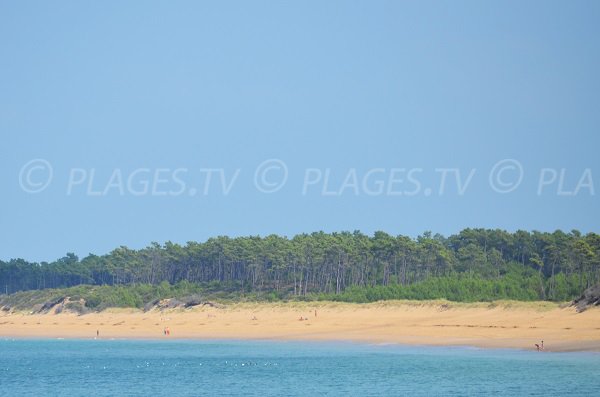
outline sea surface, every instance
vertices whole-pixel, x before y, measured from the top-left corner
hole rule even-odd
[[[534,396],[600,396],[600,353],[542,353],[514,350],[492,350],[461,347],[431,347],[342,343],[301,342],[211,341],[46,340],[0,339],[0,396],[207,396],[211,395],[230,396],[339,396],[344,395],[367,396],[509,395]]]

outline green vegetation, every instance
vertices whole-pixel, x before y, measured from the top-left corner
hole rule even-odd
[[[414,239],[377,232],[372,237],[356,232],[302,234],[289,238],[273,235],[265,237],[212,238],[203,243],[190,242],[183,246],[168,242],[163,245],[155,243],[137,251],[122,246],[103,256],[89,255],[81,260],[72,253],[54,262],[31,263],[19,258],[0,263],[0,290],[9,294],[25,290],[16,295],[0,295],[0,304],[17,306],[24,301],[29,305],[51,301],[54,296],[69,296],[73,299],[84,299],[87,307],[96,310],[108,307],[140,307],[157,298],[174,298],[200,293],[205,299],[226,300],[326,300],[357,302],[368,302],[387,299],[446,299],[465,302],[502,299],[566,301],[578,296],[584,289],[600,281],[600,236],[594,233],[583,235],[577,231],[548,233],[519,231],[512,233],[500,230],[466,229],[449,237],[427,233]]]
[[[201,291],[210,291],[209,288],[185,282],[172,286],[166,281],[158,285],[151,285],[145,284],[126,286],[97,286],[83,285],[61,289],[51,289],[23,291],[8,295],[0,296],[0,306],[7,306],[19,310],[28,310],[34,308],[38,305],[43,305],[49,302],[55,302],[65,297],[70,297],[72,307],[66,307],[78,311],[84,311],[76,307],[76,302],[82,299],[86,303],[84,308],[97,311],[112,307],[133,308],[143,308],[146,303],[165,298],[181,298],[199,293]]]
[[[428,300],[443,299],[459,302],[479,302],[503,300],[534,301],[540,300],[539,293],[539,281],[537,277],[531,276],[523,278],[513,274],[499,279],[466,278],[461,276],[445,277],[433,277],[426,280],[405,286],[398,284],[383,286],[361,287],[350,287],[340,294],[319,294],[317,299],[326,300],[363,303],[384,300]],[[561,298],[555,299],[559,301],[567,301],[580,294],[577,277],[571,277],[567,286],[562,291]]]
[[[71,301],[64,307],[75,312],[84,313],[90,311],[99,311],[109,308],[144,308],[149,304],[161,299],[176,299],[185,301],[186,298],[195,297],[201,298],[203,302],[222,302],[227,303],[245,301],[259,302],[264,301],[269,302],[282,300],[282,296],[272,292],[260,291],[245,294],[241,294],[234,284],[213,283],[196,284],[182,281],[173,286],[164,280],[158,285],[140,284],[134,285],[102,286],[82,285],[66,288],[22,291],[7,295],[0,295],[0,307],[6,307],[17,310],[26,310],[39,309],[46,304],[60,301],[67,296]],[[303,300],[311,300],[318,299],[315,295],[309,299],[299,298]],[[78,303],[83,299],[83,304]]]

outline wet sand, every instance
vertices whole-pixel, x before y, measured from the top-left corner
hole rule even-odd
[[[0,337],[61,338],[94,338],[98,330],[101,339],[119,338],[138,339],[172,339],[179,338],[204,339],[344,340],[377,343],[392,343],[438,345],[466,345],[490,348],[536,349],[534,345],[544,339],[545,351],[600,351],[600,308],[594,308],[578,314],[572,307],[562,308],[554,303],[540,302],[529,303],[511,302],[463,304],[446,302],[418,302],[388,301],[368,304],[358,304],[323,302],[299,303],[242,303],[226,305],[221,308],[205,306],[191,309],[153,310],[148,312],[126,309],[110,309],[102,312],[79,315],[71,313],[52,314],[0,313]],[[171,332],[169,336],[163,335],[166,328]]]

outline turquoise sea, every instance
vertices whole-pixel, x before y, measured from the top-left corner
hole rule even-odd
[[[449,348],[345,343],[293,342],[213,341],[39,340],[0,340],[0,396],[203,396],[207,395],[288,396],[354,395],[359,396],[517,395],[528,396],[600,396],[600,353],[542,353],[513,350],[492,350],[456,347]]]

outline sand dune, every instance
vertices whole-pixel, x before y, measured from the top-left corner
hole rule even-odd
[[[546,351],[600,350],[600,308],[594,308],[579,314],[572,307],[562,308],[555,304],[542,302],[532,303],[515,302],[466,304],[443,302],[410,302],[390,301],[368,304],[326,303],[291,303],[263,304],[243,303],[228,305],[224,308],[204,307],[165,311],[111,310],[79,316],[71,313],[51,314],[3,313],[0,317],[0,337],[94,338],[98,330],[101,338],[183,338],[287,339],[304,340],[352,340],[377,343],[392,342],[412,344],[447,345],[470,345],[484,347],[502,347],[534,349],[534,344],[544,339]],[[170,329],[170,336],[163,335],[166,327]]]

